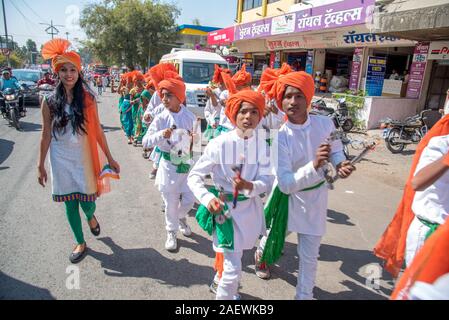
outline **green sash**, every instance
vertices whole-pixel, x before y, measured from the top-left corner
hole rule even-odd
[[[271,229],[268,237],[266,243],[262,257],[260,262],[271,265],[278,261],[282,253],[284,247],[287,230],[288,220],[288,215],[289,195],[282,193],[277,185],[271,195],[265,207],[264,211],[267,229]],[[305,192],[318,189],[325,184],[325,180],[316,185],[302,190],[299,192]]]
[[[427,240],[432,234],[436,232],[436,231],[440,225],[441,224],[435,223],[433,223],[418,217],[419,221],[426,226],[430,228],[428,232],[426,233],[425,240]]]
[[[226,203],[225,203],[223,211],[219,214],[215,215],[209,212],[205,206],[201,205],[199,207],[196,214],[196,219],[200,227],[205,231],[211,236],[215,230],[218,242],[218,247],[223,249],[234,250],[234,239],[233,218],[225,218],[224,212],[228,211],[229,209]],[[219,197],[219,193],[213,186],[208,190],[217,197]],[[230,202],[232,201],[233,195],[231,194],[225,194],[225,201]],[[244,201],[248,199],[248,198],[240,194],[237,199],[239,201]]]
[[[170,162],[175,166],[177,167],[177,169],[176,173],[185,174],[189,173],[189,171],[191,167],[190,165],[182,162],[178,165],[171,162],[171,157],[170,153],[162,151],[161,150],[162,157],[166,160]]]

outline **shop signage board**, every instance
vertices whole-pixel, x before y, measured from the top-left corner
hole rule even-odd
[[[242,40],[261,38],[273,35],[292,33],[297,33],[309,31],[330,29],[363,24],[370,23],[375,2],[375,0],[347,0],[331,4],[312,8],[276,17],[263,19],[258,21],[243,24],[235,26],[235,41]],[[294,29],[293,26],[292,17],[294,17]]]
[[[268,39],[266,41],[266,46],[270,51],[300,49],[308,49],[312,48],[316,49],[323,48],[356,47],[401,47],[405,46],[412,47],[416,45],[416,41],[406,40],[391,36],[386,36],[369,33],[368,29],[364,26],[356,26],[353,28],[349,27],[342,31],[330,31],[325,33],[307,34],[291,37],[291,36],[281,39],[272,40]]]
[[[294,13],[290,13],[292,14],[289,14],[272,18],[271,35],[277,35],[289,33],[293,33],[295,30],[296,14]]]
[[[412,99],[419,99],[421,94],[422,87],[427,64],[427,57],[429,53],[429,43],[419,43],[415,48],[412,65],[411,65],[409,82],[408,84],[406,97]]]
[[[430,45],[428,57],[429,60],[449,60],[449,41],[439,41],[437,42],[431,42]]]
[[[349,80],[349,89],[355,92],[358,90],[359,83],[362,65],[363,59],[363,48],[355,48],[354,54],[353,56],[353,60],[350,79]]]
[[[366,89],[367,96],[382,96],[384,82],[386,70],[386,66],[387,62],[386,58],[382,57],[368,56],[368,64],[366,82],[366,86],[365,91]]]
[[[234,27],[229,27],[212,32],[208,33],[208,44],[211,45],[218,45],[216,46],[231,44],[234,40]]]

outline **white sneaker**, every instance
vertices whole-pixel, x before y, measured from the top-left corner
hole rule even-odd
[[[177,241],[176,232],[168,232],[167,235],[167,240],[165,244],[165,246],[166,250],[171,251],[175,251],[177,248]]]
[[[179,220],[179,229],[183,235],[187,237],[191,236],[192,232],[191,229],[187,223],[187,219],[185,218]]]

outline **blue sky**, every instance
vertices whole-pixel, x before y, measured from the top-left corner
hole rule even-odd
[[[60,32],[58,36],[66,38],[66,32],[69,32],[69,40],[76,43],[76,39],[83,39],[85,35],[76,23],[78,14],[87,4],[99,2],[95,0],[4,0],[6,9],[8,33],[13,36],[15,41],[20,45],[24,45],[27,39],[32,38],[38,45],[38,47],[52,37],[44,31],[48,27],[39,23],[48,23],[52,20],[54,25],[61,25],[64,27],[57,27]],[[233,25],[236,13],[237,0],[162,0],[162,2],[176,4],[181,10],[181,15],[178,20],[178,24],[190,24],[194,18],[198,18],[202,25],[221,27],[227,27]],[[5,34],[3,16],[1,13],[0,33]]]

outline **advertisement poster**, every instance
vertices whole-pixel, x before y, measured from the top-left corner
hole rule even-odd
[[[370,56],[368,59],[368,63],[366,85],[366,92],[368,96],[382,96],[384,82],[386,71],[386,65],[387,61],[385,57],[380,57]]]
[[[350,79],[349,84],[349,89],[355,92],[358,90],[362,64],[363,58],[363,48],[355,48],[354,54],[353,56],[353,60]]]
[[[415,48],[412,65],[411,65],[409,82],[408,84],[406,97],[412,99],[418,99],[420,98],[427,62],[427,58],[429,51],[429,43],[419,43]]]

